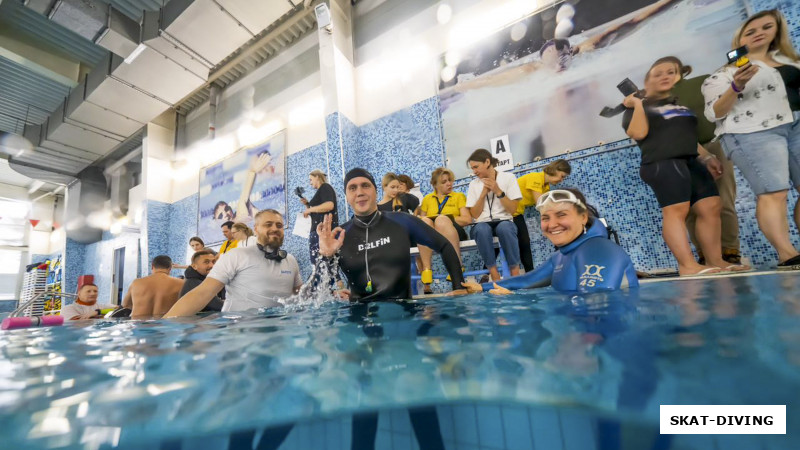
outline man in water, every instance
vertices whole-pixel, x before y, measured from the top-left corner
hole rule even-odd
[[[75,302],[62,308],[60,315],[66,320],[73,320],[96,319],[104,317],[103,310],[114,309],[118,307],[117,305],[105,304],[97,304],[98,292],[98,287],[94,284],[90,283],[86,283],[79,288],[77,294],[78,296]]]
[[[283,217],[277,210],[265,209],[256,213],[254,230],[259,244],[233,249],[215,264],[201,284],[184,295],[164,317],[172,317],[192,315],[200,311],[225,287],[227,292],[222,311],[241,311],[253,308],[273,307],[282,305],[277,299],[285,298],[297,293],[302,284],[299,266],[294,256],[281,249],[284,239],[284,228]]]
[[[427,246],[440,254],[451,278],[453,290],[461,290],[462,277],[460,261],[453,247],[447,239],[416,217],[409,214],[394,212],[382,212],[377,210],[377,189],[373,176],[363,168],[356,168],[349,171],[345,178],[345,191],[347,200],[354,212],[353,219],[331,231],[331,219],[329,214],[318,228],[320,239],[320,255],[327,259],[340,250],[340,266],[348,279],[349,290],[345,293],[354,301],[367,302],[377,300],[398,300],[411,298],[410,247],[419,243]]]
[[[416,217],[402,212],[382,212],[377,209],[377,187],[371,174],[363,168],[354,168],[345,175],[345,192],[347,201],[354,212],[353,219],[331,231],[331,216],[327,216],[317,229],[320,239],[320,256],[318,264],[325,264],[335,253],[340,252],[340,266],[348,280],[349,288],[344,293],[350,300],[364,303],[375,301],[411,299],[410,247],[419,243],[427,246],[440,254],[451,278],[454,291],[467,293],[461,289],[463,279],[460,261],[453,247],[446,238]],[[420,407],[409,410],[411,423],[421,448],[435,450],[444,449],[436,410],[432,407]],[[353,442],[351,448],[358,449],[374,448],[378,422],[378,413],[368,412],[354,415],[352,423]]]
[[[159,255],[153,259],[151,268],[152,272],[149,276],[134,280],[129,287],[128,291],[123,300],[123,308],[131,308],[131,318],[141,318],[164,315],[175,303],[179,297],[179,293],[185,281],[169,276],[172,266],[172,261],[170,257],[165,255]]]
[[[185,271],[185,281],[178,297],[182,297],[190,291],[198,286],[204,281],[216,262],[216,252],[208,248],[204,248],[196,252],[192,257],[192,263]],[[202,311],[221,311],[224,301],[218,293],[211,300]]]

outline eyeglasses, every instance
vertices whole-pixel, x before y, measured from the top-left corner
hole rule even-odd
[[[536,209],[541,212],[541,210],[545,207],[547,203],[561,203],[565,202],[574,204],[581,207],[585,208],[585,206],[581,200],[572,192],[567,190],[553,190],[547,192],[540,196],[536,204]]]

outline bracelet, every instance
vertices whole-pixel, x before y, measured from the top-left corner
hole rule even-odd
[[[740,93],[742,92],[744,88],[741,89],[741,90],[737,88],[736,84],[735,86],[735,81],[732,81],[731,83],[731,87],[735,93]]]

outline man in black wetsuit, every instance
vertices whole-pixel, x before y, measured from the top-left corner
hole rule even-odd
[[[404,212],[382,212],[377,210],[377,189],[373,176],[366,169],[354,168],[345,175],[345,192],[347,201],[355,213],[353,218],[341,226],[331,230],[331,218],[328,214],[318,228],[320,261],[324,265],[340,250],[339,264],[348,281],[350,300],[365,303],[373,301],[410,299],[411,265],[410,247],[418,242],[440,253],[451,278],[454,291],[467,292],[461,288],[463,279],[460,262],[455,250],[447,239],[416,217]],[[436,409],[432,405],[409,409],[409,416],[421,450],[444,450]],[[378,419],[377,412],[354,413],[352,424],[352,450],[362,450],[374,448]],[[382,334],[382,330],[371,330],[368,335],[377,337]]]
[[[416,217],[403,212],[383,212],[377,210],[377,189],[372,175],[364,169],[356,168],[349,171],[345,178],[345,190],[347,201],[355,213],[353,218],[341,226],[331,230],[331,219],[329,215],[318,227],[321,259],[327,260],[340,250],[339,265],[348,279],[350,300],[362,302],[407,299],[411,298],[411,257],[409,249],[418,243],[429,247],[440,254],[451,278],[453,290],[461,290],[463,279],[460,262],[455,250],[446,238]]]

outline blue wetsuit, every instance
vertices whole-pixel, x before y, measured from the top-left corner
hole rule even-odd
[[[550,285],[556,290],[562,292],[589,292],[615,290],[625,287],[638,287],[638,280],[631,259],[623,249],[607,238],[607,228],[597,219],[585,233],[567,245],[558,249],[544,265],[522,275],[497,282],[498,285],[511,290],[540,287]],[[484,292],[493,288],[492,282],[482,284]]]

